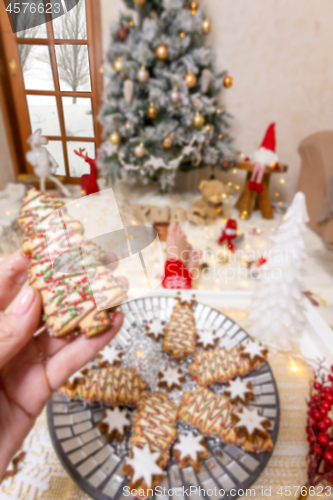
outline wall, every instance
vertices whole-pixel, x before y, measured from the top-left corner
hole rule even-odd
[[[283,186],[275,180],[271,188],[274,193],[276,185],[286,199],[290,199],[297,186],[300,163],[297,151],[298,143],[308,135],[316,131],[333,128],[333,0],[327,0],[229,0],[204,0],[208,12],[213,21],[213,28],[207,42],[216,48],[218,67],[229,71],[234,78],[234,86],[225,92],[223,100],[229,112],[234,116],[233,133],[238,149],[246,154],[250,154],[261,141],[267,125],[272,121],[277,122],[277,151],[282,162],[290,166],[289,172],[283,177],[287,180]],[[104,51],[109,44],[109,27],[111,22],[117,21],[119,10],[125,10],[122,0],[101,0],[102,7],[103,39]],[[239,173],[236,177],[240,180],[244,178],[244,173]]]

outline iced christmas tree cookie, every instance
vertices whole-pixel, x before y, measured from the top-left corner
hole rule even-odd
[[[193,311],[193,302],[182,301],[179,297],[172,313],[170,321],[166,328],[166,333],[163,344],[163,351],[168,354],[176,360],[181,360],[192,354],[194,354],[196,350],[196,336],[197,336],[195,324],[195,319]]]
[[[18,218],[19,222],[25,233],[23,249],[30,260],[29,271],[29,284],[40,292],[42,299],[44,311],[44,318],[47,329],[52,336],[61,337],[81,333],[88,337],[96,336],[106,331],[112,324],[111,310],[122,302],[126,296],[126,291],[123,285],[115,278],[110,270],[102,266],[106,254],[96,245],[84,239],[83,234],[83,228],[80,222],[72,219],[67,215],[62,203],[54,200],[49,195],[32,189],[26,197]]]
[[[252,357],[245,351],[246,347],[241,347],[229,350],[225,349],[215,349],[211,351],[207,351],[197,352],[194,356],[193,362],[189,366],[189,372],[192,377],[199,385],[207,387],[217,383],[223,384],[237,376],[244,376],[251,371],[256,370],[266,361],[264,351],[260,351],[263,357]]]
[[[206,439],[201,435],[197,435],[192,431],[185,435],[180,434],[176,443],[173,447],[172,454],[177,459],[179,467],[182,469],[188,466],[192,466],[196,471],[200,471],[200,459],[205,459],[209,458],[210,454],[207,448],[206,443]]]
[[[71,399],[80,399],[86,402],[97,403],[102,403],[113,408],[118,405],[132,406],[136,406],[139,398],[147,389],[145,381],[138,375],[136,370],[131,368],[118,368],[111,367],[95,370],[89,370],[84,377],[84,382],[77,384],[72,390],[66,385],[59,390]]]
[[[125,409],[121,409],[118,407],[111,409],[105,409],[103,413],[103,420],[99,423],[98,427],[102,432],[106,432],[106,437],[108,441],[115,438],[119,441],[123,441],[125,435],[130,429],[131,423],[129,417],[129,413]]]
[[[244,421],[248,416],[247,412],[243,414],[224,396],[218,396],[206,388],[200,387],[193,393],[185,393],[182,399],[179,415],[179,419],[185,423],[195,426],[204,436],[210,436],[220,439],[227,444],[234,444],[242,447],[245,451],[256,452],[271,451],[273,447],[273,443],[267,430],[268,420],[262,417],[261,426],[259,432],[252,431],[252,433],[243,431],[244,425]],[[258,420],[253,424],[250,422],[247,427],[250,431],[254,425],[258,425]],[[241,411],[248,410],[245,406]]]

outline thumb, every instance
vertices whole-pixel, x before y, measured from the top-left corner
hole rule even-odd
[[[39,294],[32,288],[28,286],[22,289],[14,301],[10,313],[2,316],[0,323],[0,369],[22,349],[31,338],[38,327],[40,319],[41,303]]]

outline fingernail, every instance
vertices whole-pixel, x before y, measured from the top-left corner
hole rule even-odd
[[[22,289],[19,294],[14,301],[11,311],[12,314],[19,316],[24,315],[29,309],[34,299],[35,295],[34,291],[31,287],[27,286]]]

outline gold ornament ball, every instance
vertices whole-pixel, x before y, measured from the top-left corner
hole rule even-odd
[[[190,5],[190,7],[192,11],[196,11],[199,7],[199,3],[196,1],[192,1]]]
[[[198,128],[198,127],[202,127],[205,123],[205,119],[203,115],[202,115],[198,112],[195,113],[193,120],[193,125]]]
[[[120,134],[116,131],[114,131],[110,134],[109,139],[110,143],[116,145],[117,145],[121,142],[121,138]]]
[[[232,79],[231,75],[227,74],[224,79],[223,83],[224,87],[229,88],[233,85],[233,77]]]
[[[140,83],[145,83],[148,81],[149,77],[149,73],[145,67],[143,65],[139,70],[137,74],[137,78]]]
[[[134,153],[137,158],[143,158],[141,157],[145,156],[146,152],[143,144],[139,144],[141,145],[137,145],[134,150]]]
[[[123,58],[119,57],[114,61],[113,66],[114,70],[119,73],[121,72],[123,68],[123,64],[122,59]]]
[[[147,115],[150,119],[154,119],[156,118],[158,113],[157,109],[154,104],[150,104],[147,111]]]
[[[207,17],[202,23],[202,32],[205,34],[209,34],[211,30],[211,22]]]
[[[145,5],[146,1],[147,0],[133,0],[135,5],[139,7],[141,7]]]
[[[156,49],[155,54],[156,52],[156,57],[160,60],[166,60],[168,57],[168,49],[166,45],[164,44],[160,44]]]
[[[191,88],[195,87],[195,86],[197,82],[197,78],[190,70],[185,77],[185,81],[188,87]]]
[[[163,146],[166,150],[167,149],[171,148],[173,144],[171,136],[167,136],[164,140],[163,142]]]

